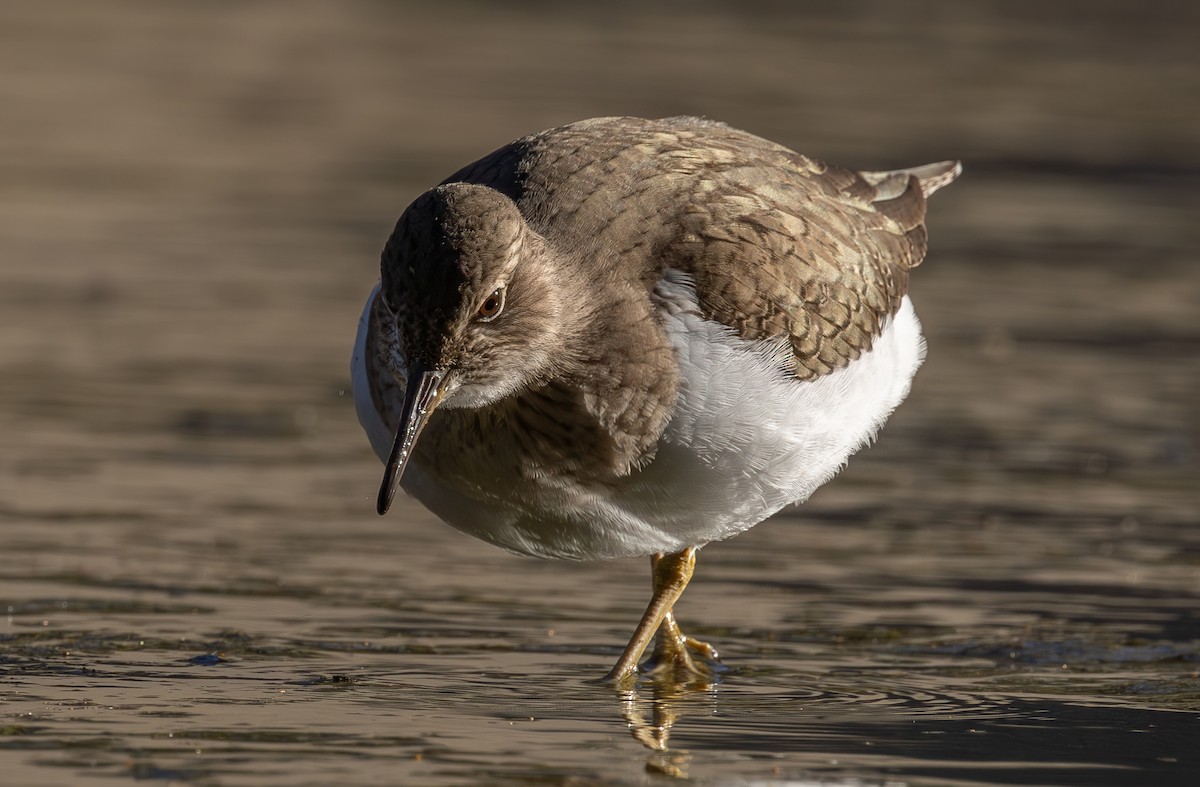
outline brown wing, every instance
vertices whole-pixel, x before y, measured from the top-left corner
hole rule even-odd
[[[956,161],[892,172],[864,173],[824,165],[764,139],[715,123],[686,117],[654,121],[631,118],[599,118],[540,133],[506,146],[448,179],[490,184],[515,199],[531,225],[566,253],[578,254],[596,277],[655,286],[668,266],[692,275],[704,316],[730,326],[746,339],[786,339],[794,351],[796,376],[810,380],[842,367],[869,349],[907,290],[908,271],[920,263],[926,251],[925,197],[958,176]]]
[[[869,349],[888,318],[896,312],[908,287],[909,271],[923,260],[926,252],[925,189],[921,176],[908,172],[884,173],[878,178],[802,160],[809,167],[753,173],[752,179],[735,174],[723,180],[721,187],[696,198],[681,218],[685,230],[668,248],[674,265],[693,275],[706,316],[734,327],[741,336],[752,339],[787,338],[793,350],[796,376],[809,380],[841,368]]]

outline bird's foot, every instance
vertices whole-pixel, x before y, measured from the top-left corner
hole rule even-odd
[[[690,637],[684,637],[676,644],[664,645],[661,640],[651,656],[639,669],[642,673],[656,681],[666,681],[671,683],[689,685],[697,683],[709,684],[717,682],[720,676],[726,669],[719,660],[716,649],[709,644]]]
[[[664,681],[681,685],[708,685],[718,681],[721,673],[727,669],[721,663],[716,648],[707,643],[683,634],[674,619],[674,615],[669,613],[664,619],[657,636],[655,647],[651,657],[641,667],[642,673],[656,681]]]

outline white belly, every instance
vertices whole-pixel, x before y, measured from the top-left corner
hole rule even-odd
[[[659,286],[667,331],[676,352],[681,378],[676,410],[652,462],[617,485],[600,490],[548,488],[543,504],[525,495],[510,506],[493,498],[485,503],[453,489],[411,464],[403,482],[406,490],[454,527],[513,551],[539,556],[584,559],[623,557],[675,551],[730,537],[747,529],[790,504],[803,501],[838,472],[852,454],[869,442],[905,395],[925,353],[918,320],[907,296],[870,351],[845,368],[807,383],[783,373],[772,356],[779,349],[737,338],[729,329],[696,314],[694,293],[684,277],[669,275]],[[358,416],[378,455],[386,460],[392,435],[376,412],[365,384],[363,357],[365,329],[361,324],[351,368]]]

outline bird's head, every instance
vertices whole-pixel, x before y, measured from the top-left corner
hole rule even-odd
[[[385,366],[406,388],[398,429],[377,503],[379,513],[386,513],[420,433],[436,408],[476,408],[489,405],[550,377],[560,358],[567,307],[565,289],[557,284],[555,258],[545,240],[528,226],[513,200],[488,186],[451,183],[426,191],[402,214],[382,254],[380,295],[383,307],[378,339],[386,349]]]

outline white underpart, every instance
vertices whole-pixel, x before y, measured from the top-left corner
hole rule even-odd
[[[675,349],[681,377],[677,407],[652,461],[619,484],[596,490],[556,482],[537,495],[514,494],[513,500],[475,499],[410,466],[403,482],[406,489],[454,527],[510,550],[535,556],[586,559],[634,556],[675,551],[736,535],[791,504],[802,502],[840,470],[851,455],[869,442],[904,397],[925,353],[919,322],[907,296],[869,351],[843,369],[805,383],[785,373],[780,363],[787,347],[740,339],[726,326],[701,318],[689,278],[672,270],[656,288],[667,332]],[[365,311],[352,364],[356,409],[377,454],[386,460],[393,437],[372,406],[363,361]]]

